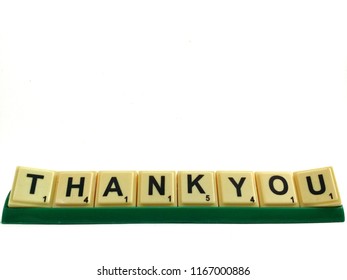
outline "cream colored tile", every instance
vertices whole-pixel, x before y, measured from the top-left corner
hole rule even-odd
[[[216,171],[217,184],[219,203],[220,206],[250,206],[259,207],[259,203],[255,180],[253,172],[245,171]]]
[[[216,183],[215,176],[214,172],[206,171],[179,171],[178,174],[178,199],[179,206],[218,206]]]
[[[176,172],[172,171],[140,171],[138,181],[138,206],[177,206],[176,176]]]
[[[293,179],[293,174],[290,172],[256,172],[256,181],[258,193],[259,194],[260,206],[275,206],[298,207],[299,204]]]
[[[97,178],[97,185],[95,205],[100,207],[105,206],[136,206],[136,197],[137,177],[137,173],[134,171],[99,171]]]
[[[334,173],[332,167],[324,167],[326,168],[321,168],[303,171],[294,172],[294,178],[297,188],[299,199],[302,206],[337,206],[341,205],[341,200],[336,182]]]
[[[52,207],[52,197],[54,185],[55,173],[54,171],[24,167],[17,167],[14,181],[9,201],[9,207]]]
[[[95,187],[96,179],[96,172],[88,171],[67,171],[65,172],[59,172],[57,176],[57,181],[53,206],[61,207],[64,206],[73,207],[71,206],[86,207],[94,207],[94,200],[96,185]]]

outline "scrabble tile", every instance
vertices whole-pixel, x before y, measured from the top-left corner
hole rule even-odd
[[[176,173],[173,171],[140,171],[138,181],[138,206],[177,206],[176,180]]]
[[[97,184],[95,204],[96,207],[103,206],[136,206],[136,197],[137,177],[137,173],[132,171],[99,171],[97,178]]]
[[[178,174],[178,200],[179,206],[218,206],[217,192],[214,172],[206,171],[179,171]]]
[[[67,171],[65,172],[58,172],[57,179],[55,195],[53,206],[66,206],[93,207],[94,205],[95,184],[96,178],[96,172]]]
[[[17,167],[14,181],[9,201],[9,207],[33,207],[37,206],[42,207],[52,207],[52,197],[54,185],[55,173],[54,171],[38,169],[23,167]]]
[[[333,170],[330,166],[325,168],[322,168],[304,171],[294,172],[294,178],[296,185],[301,206],[337,206],[341,205],[341,199],[338,190]]]
[[[258,193],[259,194],[260,206],[276,206],[295,207],[299,207],[299,203],[297,198],[296,191],[293,179],[293,174],[290,172],[256,172],[256,181]]]
[[[254,172],[250,172],[246,171],[242,172],[238,171],[217,171],[216,173],[218,194],[219,204],[221,206],[248,206],[259,207],[258,197],[254,175]]]

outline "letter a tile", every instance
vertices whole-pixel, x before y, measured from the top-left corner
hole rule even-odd
[[[136,197],[137,173],[133,171],[99,171],[97,178],[97,185],[95,207],[111,206],[136,206]]]

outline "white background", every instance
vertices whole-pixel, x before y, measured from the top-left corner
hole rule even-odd
[[[70,1],[0,1],[0,202],[4,202],[11,188],[16,165],[56,170],[261,170],[293,171],[329,166],[334,168],[343,202],[347,202],[346,149],[347,81],[347,6],[344,1],[149,1]],[[347,223],[332,224],[268,225],[76,225],[70,226],[0,225],[0,279],[112,279],[95,275],[100,266],[132,268],[151,266],[188,269],[193,266],[249,266],[252,274],[244,279],[346,279]],[[150,277],[118,277],[118,279],[150,279]],[[201,279],[187,274],[176,279]]]

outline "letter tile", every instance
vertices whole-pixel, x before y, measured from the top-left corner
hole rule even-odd
[[[314,169],[310,170],[294,172],[294,179],[296,183],[299,199],[302,206],[341,206],[341,199],[339,194],[335,177],[332,167],[326,167],[324,168]]]
[[[95,207],[103,206],[136,206],[136,198],[137,176],[137,172],[133,171],[99,171],[97,178],[97,185]]]
[[[172,171],[139,171],[138,188],[138,206],[177,206],[176,179],[176,172]]]
[[[214,172],[208,171],[179,171],[178,174],[178,190],[179,206],[218,206],[217,192]]]
[[[219,203],[220,206],[250,206],[259,207],[258,197],[254,175],[254,172],[246,171],[217,171],[216,174],[217,180],[217,184]]]
[[[52,200],[55,176],[55,172],[54,171],[39,169],[23,167],[17,167],[13,185],[10,197],[8,207],[52,207]]]
[[[293,179],[293,174],[290,172],[256,172],[256,181],[259,197],[260,202],[260,206],[273,206],[298,207],[299,203],[297,198],[296,191]]]
[[[78,171],[75,172],[71,171],[67,171],[63,172],[59,172],[57,176],[57,180],[55,196],[53,205],[58,207],[63,206],[74,207],[72,206],[87,207],[93,207],[94,203],[96,176],[97,173],[92,171],[88,172]]]

